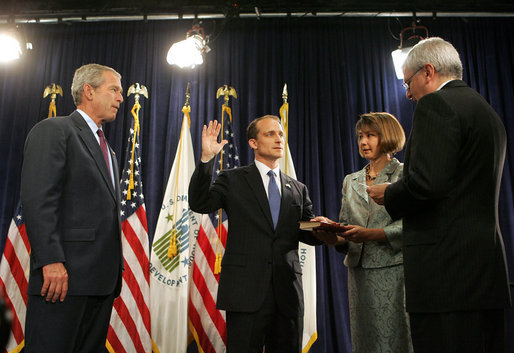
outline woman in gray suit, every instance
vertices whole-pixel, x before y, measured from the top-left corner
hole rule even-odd
[[[356,130],[360,155],[370,162],[361,170],[346,176],[343,182],[342,195],[342,204],[339,221],[351,229],[342,234],[336,245],[337,250],[347,254],[345,264],[348,268],[348,282],[352,351],[358,353],[389,352],[400,353],[413,351],[410,336],[408,318],[405,311],[403,262],[402,251],[402,220],[392,221],[384,207],[373,202],[366,192],[367,186],[377,183],[392,183],[402,177],[403,165],[392,155],[402,149],[405,142],[405,134],[399,122],[392,114],[382,113],[362,114],[356,125]]]

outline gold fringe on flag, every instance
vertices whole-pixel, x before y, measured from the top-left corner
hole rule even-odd
[[[131,109],[131,113],[134,119],[134,129],[133,134],[131,151],[130,168],[130,173],[127,200],[131,200],[132,191],[135,187],[134,182],[134,167],[135,163],[134,158],[136,138],[139,136],[140,127],[139,118],[139,111],[141,107],[139,100],[140,95],[142,95],[148,99],[148,93],[146,87],[137,83],[135,83],[128,88],[127,97],[134,93],[135,97],[135,102],[133,108]]]

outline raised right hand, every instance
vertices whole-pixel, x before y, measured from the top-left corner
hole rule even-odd
[[[216,121],[210,121],[208,126],[204,125],[202,133],[202,154],[201,159],[203,162],[207,162],[213,158],[220,152],[224,145],[228,143],[228,141],[224,139],[218,143],[217,141],[219,133],[221,129],[221,125]]]

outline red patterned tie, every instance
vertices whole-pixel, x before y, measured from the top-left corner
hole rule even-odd
[[[97,133],[99,136],[100,142],[100,146],[103,153],[104,158],[109,172],[109,175],[111,175],[108,151],[108,149],[103,130],[99,129],[98,128]]]

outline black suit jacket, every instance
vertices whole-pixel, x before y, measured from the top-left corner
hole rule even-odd
[[[403,179],[385,189],[385,207],[394,220],[403,217],[404,236],[403,247],[407,309],[411,312],[441,312],[465,310],[475,310],[508,307],[510,300],[504,245],[498,223],[498,199],[500,183],[506,148],[506,133],[500,118],[483,98],[462,81],[456,80],[448,83],[440,90],[424,96],[419,101],[415,110],[412,129],[406,148]]]
[[[25,146],[21,186],[22,211],[31,248],[31,260],[28,293],[39,296],[43,281],[42,266],[52,263],[63,262],[68,272],[68,295],[104,295],[120,291],[123,260],[121,249],[120,196],[119,183],[113,184],[98,142],[82,116],[76,111],[69,116],[46,119],[35,125],[28,135]],[[114,176],[116,182],[119,175],[116,159],[111,149]]]
[[[298,255],[298,242],[302,241],[313,245],[321,243],[310,232],[299,231],[299,221],[313,218],[312,206],[306,186],[280,172],[282,198],[279,218],[276,230],[274,230],[268,201],[262,179],[255,164],[221,172],[211,186],[211,178],[214,159],[207,163],[199,163],[191,179],[189,189],[189,201],[191,209],[200,213],[209,213],[223,207],[227,215],[229,223],[225,252],[222,263],[217,300],[217,308],[229,311],[246,312],[254,312],[260,308],[270,285],[272,284],[280,312],[290,317],[303,316],[303,306],[302,273]]]

